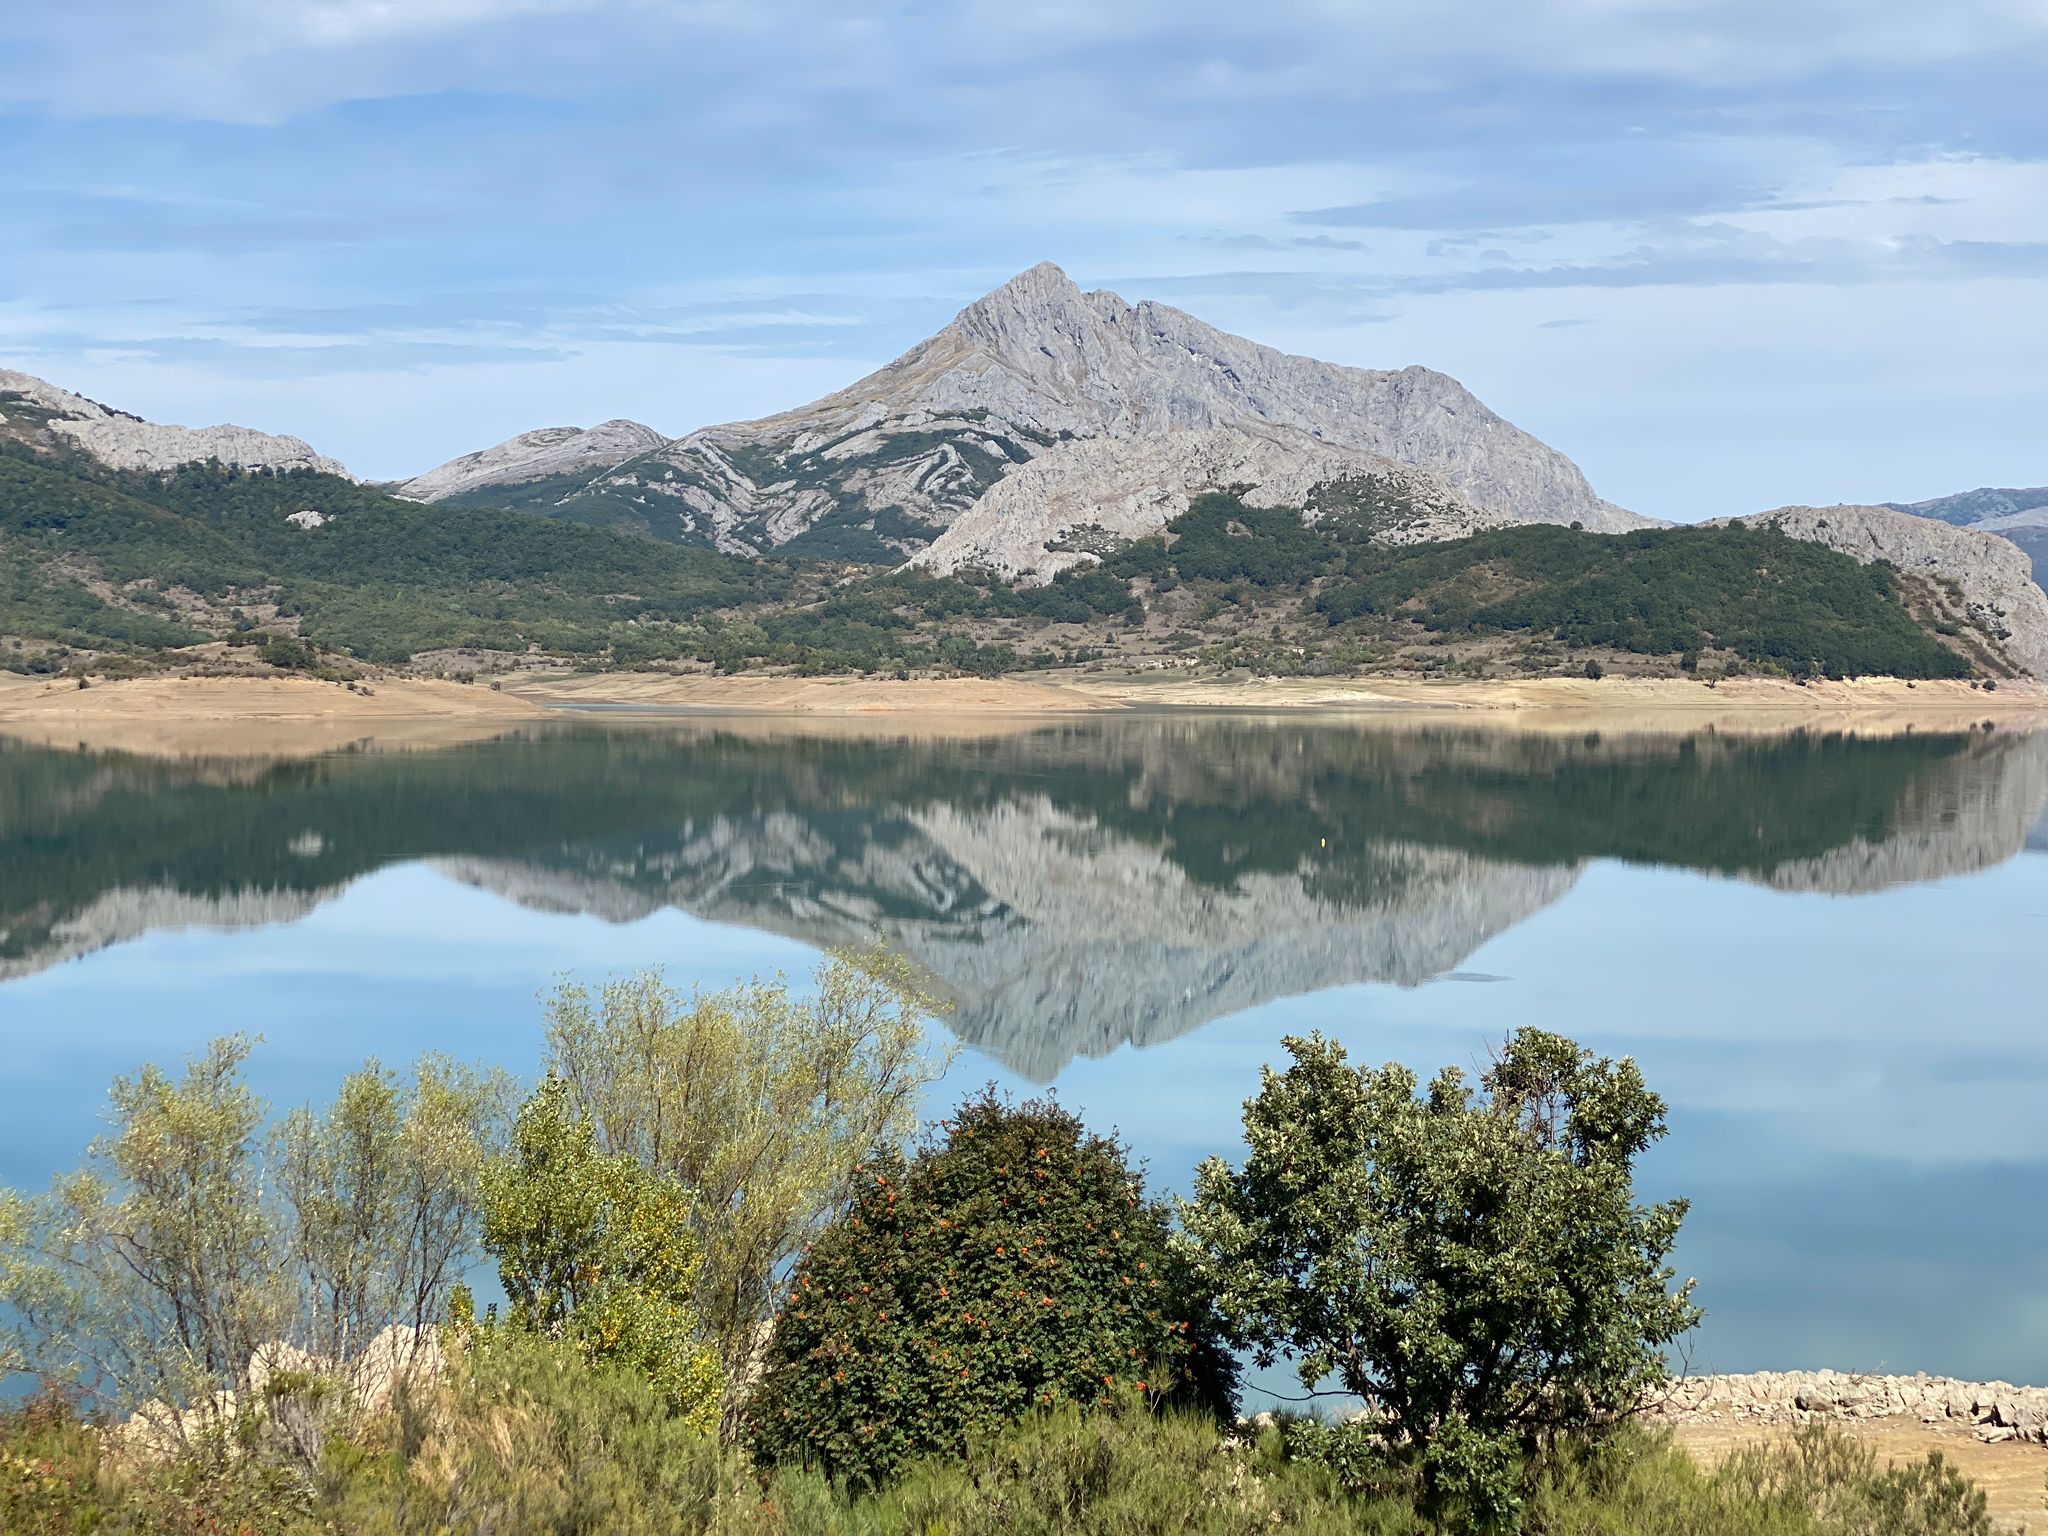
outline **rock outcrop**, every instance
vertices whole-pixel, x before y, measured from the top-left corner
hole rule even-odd
[[[1675,1423],[1708,1422],[1790,1424],[1828,1418],[1857,1420],[1909,1418],[1928,1423],[1956,1422],[1972,1427],[1978,1439],[1990,1442],[2016,1440],[2048,1444],[2048,1388],[2017,1386],[2005,1382],[1970,1383],[1937,1376],[1870,1375],[1823,1370],[1695,1377],[1677,1381],[1644,1409],[1649,1418]]]
[[[0,431],[32,440],[43,434],[81,450],[103,464],[116,469],[158,472],[210,461],[233,467],[286,471],[306,469],[353,479],[339,461],[316,453],[304,440],[232,425],[195,428],[154,423],[107,407],[24,373],[0,370]]]
[[[1043,263],[969,306],[946,328],[869,377],[807,406],[757,421],[707,428],[597,478],[585,494],[629,503],[645,516],[668,510],[688,532],[734,552],[762,552],[818,529],[910,554],[938,539],[1018,467],[1079,441],[1111,440],[1137,453],[1147,444],[1170,455],[1189,433],[1223,433],[1201,451],[1250,455],[1276,481],[1281,445],[1322,445],[1332,469],[1351,467],[1350,454],[1373,456],[1426,472],[1473,507],[1517,521],[1575,522],[1606,531],[1642,525],[1644,521],[1599,499],[1570,460],[1492,413],[1455,380],[1421,367],[1366,371],[1294,356],[1224,333],[1168,306],[1082,290],[1055,266]],[[1072,493],[1041,490],[1009,503],[1010,514],[1034,525],[1016,534],[983,529],[978,544],[1018,551],[1058,540],[1058,521],[1072,516]],[[1144,496],[1141,476],[1119,470],[1112,500]],[[1081,478],[1077,470],[1048,476],[1062,487]],[[1231,432],[1250,440],[1230,449]]]
[[[551,427],[523,433],[495,446],[458,457],[399,485],[394,494],[416,501],[433,502],[494,486],[514,486],[563,477],[586,478],[664,446],[669,440],[654,429],[627,419],[613,419],[589,428]]]
[[[1885,503],[1888,509],[2009,538],[2030,557],[2036,583],[2048,589],[2048,487],[2022,488],[1985,488],[1914,503]]]
[[[1477,508],[1433,476],[1377,455],[1324,442],[1292,428],[1263,426],[1196,429],[1168,437],[1091,439],[1060,443],[1003,477],[911,563],[950,573],[965,566],[981,566],[1011,578],[1045,579],[1067,566],[1088,561],[1104,546],[1156,533],[1206,490],[1233,489],[1248,505],[1308,507],[1326,486],[1371,477],[1410,501],[1417,515],[1399,531],[1398,542],[1456,538],[1513,519]]]
[[[2005,537],[1878,507],[1842,505],[1822,508],[1789,506],[1735,520],[1775,527],[1792,536],[1821,544],[1864,562],[1887,561],[1908,577],[1926,578],[1953,591],[1959,617],[2016,672],[2048,679],[2048,596],[2034,580],[2028,555]]]

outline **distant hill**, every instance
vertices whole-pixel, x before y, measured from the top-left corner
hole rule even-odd
[[[285,471],[305,469],[351,479],[339,461],[318,454],[303,440],[231,425],[195,429],[149,422],[131,413],[113,409],[28,374],[0,369],[0,442],[27,444],[53,439],[79,451],[98,464],[118,470],[165,471],[190,463],[212,461],[231,467]]]
[[[1125,532],[1152,533],[1203,490],[1233,488],[1248,495],[1273,473],[1291,478],[1270,500],[1301,500],[1300,459],[1319,457],[1323,479],[1402,466],[1431,478],[1442,498],[1499,518],[1619,530],[1647,522],[1598,498],[1572,461],[1495,415],[1452,378],[1426,369],[1362,370],[1296,357],[1223,333],[1171,307],[1082,290],[1057,267],[1041,263],[967,307],[948,326],[865,379],[809,405],[756,421],[704,428],[574,485],[556,484],[551,514],[630,527],[745,554],[773,551],[888,564],[932,547],[942,570],[980,562],[1044,577],[1059,566],[1048,547],[1095,517],[1106,465],[1120,494],[1142,498],[1147,516]],[[1158,483],[1154,460],[1173,457],[1189,433],[1205,434],[1205,452],[1237,480]],[[1001,501],[999,525],[961,531],[968,513],[997,505],[990,493],[1014,478],[1020,489]],[[1095,447],[1087,474],[1059,473],[1053,465]]]
[[[2012,541],[2028,554],[2037,583],[2048,589],[2048,487],[2022,488],[1986,488],[1918,502],[1884,504],[1894,510],[1984,532],[1996,533]]]
[[[557,427],[525,432],[493,447],[459,457],[395,487],[396,494],[408,499],[429,502],[457,501],[475,505],[497,505],[524,510],[540,508],[582,489],[594,475],[667,444],[668,438],[639,423],[616,418],[592,428]]]
[[[222,639],[291,635],[374,662],[401,662],[418,652],[446,648],[594,655],[631,642],[646,624],[686,621],[759,599],[775,572],[713,552],[658,546],[625,535],[494,510],[423,508],[316,469],[276,471],[191,463],[162,474],[110,470],[80,453],[38,454],[0,443],[0,663],[21,670],[60,670],[69,651],[146,653]]]
[[[1788,508],[1730,529],[1655,528],[1583,499],[1577,471],[1434,376],[1352,375],[1202,331],[1186,333],[1228,367],[1270,412],[1313,424],[1312,388],[1353,389],[1322,408],[1332,431],[1376,389],[1398,414],[1426,395],[1445,419],[1400,445],[1422,458],[1483,427],[1462,469],[1436,472],[1355,445],[1319,439],[1304,425],[1213,424],[1176,363],[1163,382],[1125,331],[1197,323],[1077,290],[1042,268],[970,312],[953,340],[884,371],[911,393],[979,388],[1013,412],[1038,396],[1033,372],[980,372],[1001,349],[962,356],[956,342],[986,332],[1014,352],[1014,329],[1077,302],[1108,336],[1082,335],[1058,410],[1162,409],[1167,425],[1049,441],[1007,470],[909,563],[868,525],[820,523],[748,554],[646,536],[687,501],[630,513],[555,487],[606,484],[652,456],[603,463],[659,435],[628,421],[531,433],[397,487],[438,497],[424,504],[354,480],[304,442],[236,427],[166,428],[15,373],[0,390],[0,667],[38,672],[197,664],[335,669],[335,657],[461,672],[506,667],[537,653],[587,666],[687,665],[822,671],[993,673],[1068,665],[1188,665],[1278,673],[1505,677],[1592,673],[2048,677],[2048,600],[2007,538],[1877,508]],[[1518,514],[1483,502],[1513,482],[1533,499]],[[896,451],[921,437],[870,424]],[[706,451],[701,434],[653,453]]]
[[[1956,526],[1970,526],[1989,519],[2035,510],[2048,512],[2048,487],[2024,488],[1997,488],[1986,487],[1913,503],[1883,503],[1889,509],[1946,522]]]

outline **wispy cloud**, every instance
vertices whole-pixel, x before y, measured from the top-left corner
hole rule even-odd
[[[879,8],[778,0],[74,0],[0,11],[0,347],[103,397],[196,402],[251,419],[292,397],[337,419],[291,424],[374,474],[396,473],[584,406],[677,429],[786,404],[882,362],[995,282],[1038,259],[1286,346],[1353,361],[1451,364],[1494,405],[1561,440],[1608,493],[1660,511],[1658,465],[1685,464],[1692,434],[1747,430],[1757,376],[1805,378],[1926,423],[1925,479],[1890,439],[1875,450],[1854,421],[1772,451],[1815,479],[1896,473],[1887,497],[1939,492],[1950,462],[1983,463],[1978,478],[2041,479],[2036,428],[2048,383],[2020,355],[2015,314],[2039,312],[2048,221],[2048,118],[2038,110],[2048,11],[2030,1],[1545,0],[1515,8],[1478,0],[1281,0],[1255,8],[1209,0],[976,0]],[[1926,315],[1924,366],[1873,367],[1868,338],[1921,336],[1902,316]],[[2009,413],[1933,388],[1944,376],[2003,391]],[[1672,477],[1703,500],[1735,494],[1720,470]],[[1689,348],[1683,408],[1648,420]],[[1722,348],[1761,326],[1739,360]]]

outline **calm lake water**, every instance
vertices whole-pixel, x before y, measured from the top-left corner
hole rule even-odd
[[[228,1030],[264,1036],[251,1075],[278,1102],[317,1098],[366,1055],[399,1062],[428,1047],[534,1070],[538,992],[563,971],[589,977],[654,963],[705,987],[776,969],[805,974],[818,947],[881,936],[929,968],[956,1001],[957,1062],[932,1112],[989,1079],[1021,1092],[1049,1084],[1096,1124],[1119,1127],[1164,1185],[1181,1189],[1198,1157],[1237,1152],[1239,1107],[1285,1034],[1321,1028],[1363,1060],[1474,1065],[1513,1026],[1536,1024],[1637,1059],[1670,1106],[1671,1135],[1646,1161],[1645,1194],[1693,1199],[1679,1257],[1708,1313],[1690,1362],[1697,1371],[1830,1366],[2048,1382],[2048,825],[2048,737],[1988,732],[1891,740],[1572,737],[1156,716],[1053,725],[974,742],[789,739],[697,721],[570,723],[472,749],[348,754],[282,766],[183,765],[0,745],[0,1183],[36,1185],[78,1160],[114,1073],[180,1057]]]

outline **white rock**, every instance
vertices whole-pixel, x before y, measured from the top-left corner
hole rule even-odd
[[[107,407],[24,373],[0,369],[0,395],[13,395],[29,401],[46,420],[47,428],[111,468],[163,472],[185,464],[215,461],[228,466],[283,471],[309,469],[353,479],[339,461],[318,454],[300,438],[265,433],[231,424],[196,429],[155,423]]]
[[[760,551],[788,542],[828,514],[869,514],[893,508],[933,531],[897,536],[906,553],[955,524],[1014,466],[1078,439],[1133,445],[1221,430],[1261,436],[1270,450],[1273,429],[1290,430],[1301,445],[1379,457],[1428,472],[1474,507],[1517,521],[1571,522],[1606,531],[1646,524],[1597,497],[1570,460],[1496,416],[1454,380],[1426,369],[1361,370],[1294,356],[1221,332],[1168,306],[1082,291],[1056,267],[1044,263],[964,309],[951,324],[876,373],[809,406],[760,420],[704,429],[661,450],[656,460],[677,472],[673,481],[644,466],[627,478],[637,494],[667,497],[687,528],[735,551]],[[977,539],[992,552],[1040,546],[1058,533],[1051,527]],[[1119,471],[1112,499],[1143,494],[1140,476]],[[1040,504],[1028,495],[1012,511],[1030,521]]]
[[[670,440],[651,428],[630,420],[614,419],[589,428],[551,427],[523,433],[493,447],[458,457],[404,483],[396,493],[408,499],[431,502],[494,485],[516,485],[564,475],[595,475],[663,446]]]
[[[1248,506],[1305,506],[1319,486],[1348,477],[1371,475],[1391,480],[1411,495],[1426,514],[1401,540],[1458,537],[1508,520],[1474,507],[1433,477],[1376,455],[1324,443],[1292,429],[1260,426],[1199,429],[1161,438],[1079,440],[1056,445],[1002,479],[912,562],[945,572],[980,564],[1005,575],[1043,578],[1092,556],[1054,547],[1091,528],[1121,540],[1155,534],[1205,491],[1241,487]]]

